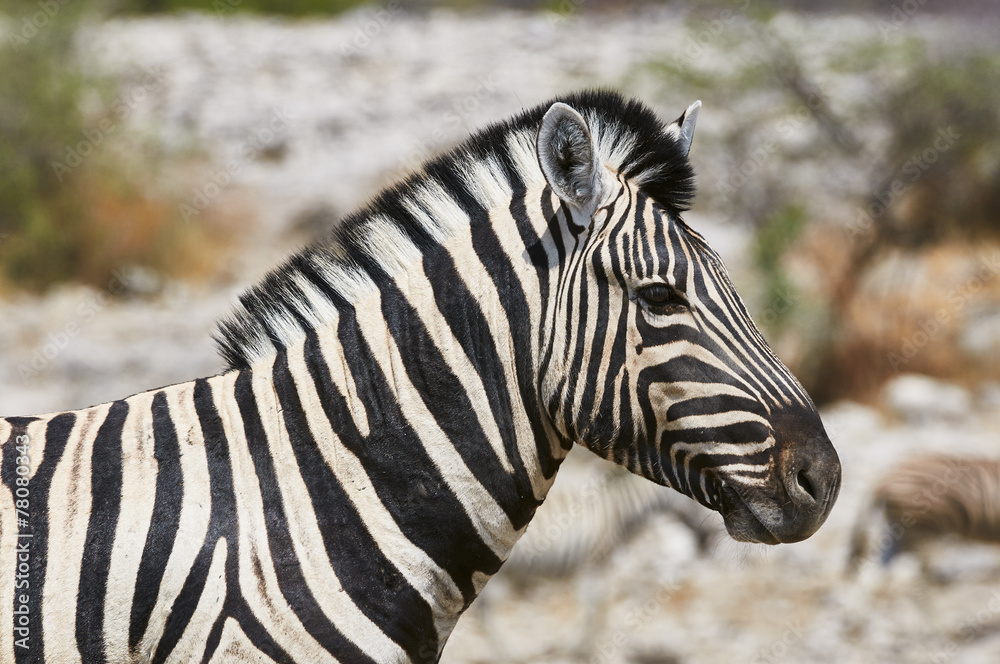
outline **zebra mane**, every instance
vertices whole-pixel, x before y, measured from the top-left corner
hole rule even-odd
[[[675,217],[688,208],[695,191],[693,172],[677,137],[650,109],[611,90],[591,90],[556,98],[505,121],[487,126],[447,153],[433,159],[399,183],[380,192],[368,204],[341,220],[326,238],[302,250],[242,294],[232,315],[220,323],[214,338],[230,368],[245,368],[304,338],[308,331],[335,321],[339,311],[373,289],[383,279],[417,260],[424,251],[443,242],[456,226],[497,205],[508,204],[513,193],[545,184],[535,151],[538,128],[547,109],[559,100],[581,112],[596,140],[603,163],[624,174]]]

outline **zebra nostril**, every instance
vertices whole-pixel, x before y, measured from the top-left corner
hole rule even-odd
[[[796,476],[796,480],[800,488],[814,500],[817,500],[817,492],[812,482],[809,478],[805,470],[800,470]]]

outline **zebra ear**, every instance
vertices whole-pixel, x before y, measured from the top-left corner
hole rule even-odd
[[[690,150],[698,114],[701,107],[701,101],[699,100],[691,104],[681,116],[667,127],[666,132],[674,137],[678,142],[686,157]]]
[[[601,164],[596,144],[584,118],[573,108],[561,102],[552,105],[543,117],[537,139],[537,153],[540,166],[546,180],[556,195],[562,200],[581,210],[593,210],[601,197]]]

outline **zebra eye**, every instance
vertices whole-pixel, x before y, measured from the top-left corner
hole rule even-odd
[[[641,298],[649,305],[656,308],[661,308],[673,305],[682,306],[686,304],[682,297],[672,288],[665,284],[657,283],[641,288],[638,293]]]

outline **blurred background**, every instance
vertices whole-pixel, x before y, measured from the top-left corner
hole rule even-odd
[[[687,220],[719,250],[766,337],[815,398],[844,463],[844,490],[826,526],[808,542],[771,548],[739,545],[724,538],[719,520],[672,493],[623,475],[577,449],[514,559],[460,623],[442,662],[922,662],[1000,662],[1000,546],[940,536],[881,563],[904,539],[884,523],[854,573],[846,571],[851,538],[873,520],[871,497],[887,472],[925,451],[1000,458],[1000,10],[988,0],[717,1],[692,4],[619,0],[403,1],[275,0],[0,1],[0,415],[27,414],[82,407],[223,369],[210,335],[239,292],[296,248],[316,238],[376,191],[485,124],[579,87],[610,86],[644,99],[669,121],[696,99],[704,101],[692,152],[700,191]],[[982,509],[1000,508],[999,490],[979,496]]]

